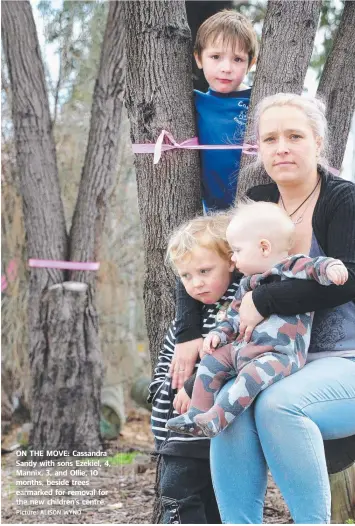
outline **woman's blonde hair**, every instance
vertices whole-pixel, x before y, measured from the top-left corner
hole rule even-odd
[[[302,111],[306,116],[315,136],[322,139],[322,143],[320,152],[319,163],[324,166],[328,166],[327,156],[328,148],[328,126],[326,116],[326,105],[320,99],[306,95],[301,95],[290,93],[280,93],[263,98],[256,107],[254,119],[254,130],[257,140],[259,140],[259,128],[261,115],[268,109],[275,107],[279,107],[290,106],[295,107]]]
[[[219,256],[226,260],[230,260],[231,254],[232,253],[226,239],[226,230],[231,218],[231,213],[214,213],[206,216],[200,216],[184,223],[174,231],[169,240],[166,255],[166,262],[169,263],[175,272],[177,271],[176,264],[192,252],[194,248],[201,247],[209,249],[216,252]]]
[[[229,10],[225,9],[213,15],[203,22],[199,28],[197,33],[194,48],[194,52],[200,59],[203,50],[209,45],[214,43],[221,36],[223,45],[240,46],[242,51],[248,53],[248,61],[249,65],[257,55],[258,45],[256,33],[250,20],[236,10]]]

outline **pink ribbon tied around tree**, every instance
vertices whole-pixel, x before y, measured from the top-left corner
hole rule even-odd
[[[154,153],[153,164],[157,164],[161,157],[162,152],[177,149],[206,150],[208,149],[213,150],[226,150],[241,149],[246,154],[251,155],[255,154],[258,148],[257,146],[246,143],[242,145],[232,144],[210,145],[199,145],[197,136],[186,140],[181,143],[177,143],[172,134],[163,129],[154,145],[154,143],[140,144],[133,144],[132,147],[134,153]],[[165,137],[171,143],[163,143]]]

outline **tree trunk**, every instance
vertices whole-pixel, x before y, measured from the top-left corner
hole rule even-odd
[[[54,141],[51,130],[49,110],[43,69],[31,7],[28,1],[6,2],[2,4],[3,14],[2,23],[4,48],[9,70],[13,95],[13,117],[28,243],[28,253],[31,258],[67,260],[70,253],[70,259],[80,261],[97,260],[111,180],[116,168],[120,120],[124,89],[123,32],[120,2],[111,2],[101,56],[99,74],[94,93],[90,134],[77,204],[73,220],[70,245],[67,239],[63,209],[58,181]],[[76,282],[64,282],[69,272],[45,269],[33,269],[31,273],[30,302],[30,350],[31,372],[33,384],[31,449],[98,451],[102,448],[100,433],[100,394],[102,379],[102,364],[94,299],[95,274],[76,271],[71,276]]]
[[[295,2],[278,0],[269,0],[262,33],[262,39],[250,104],[247,130],[245,140],[249,142],[255,142],[254,129],[252,119],[256,106],[262,98],[279,92],[298,93],[302,92],[305,77],[311,56],[318,23],[321,5],[321,1],[305,0]],[[243,197],[249,188],[258,184],[271,182],[264,169],[254,165],[254,156],[243,155],[238,181],[238,199]]]
[[[194,109],[192,96],[191,55],[192,51],[190,34],[183,1],[153,1],[124,2],[127,36],[127,86],[126,103],[131,126],[132,143],[154,143],[163,129],[168,130],[180,142],[195,135]],[[160,163],[154,166],[152,154],[137,154],[135,160],[140,216],[144,240],[146,273],[144,288],[144,300],[151,359],[153,367],[169,323],[174,315],[174,281],[172,272],[164,266],[164,262],[167,240],[173,229],[183,221],[192,217],[201,210],[199,157],[196,152],[184,150],[163,153]]]
[[[327,106],[327,118],[329,126],[330,148],[328,158],[330,166],[335,168],[340,169],[345,151],[353,114],[355,109],[355,2],[347,0],[344,5],[344,9],[338,30],[335,37],[331,51],[327,58],[320,80],[317,93],[325,102]]]
[[[113,189],[113,178],[117,169],[119,134],[125,87],[125,67],[123,2],[110,2],[106,28],[101,53],[99,71],[94,90],[89,137],[86,154],[70,236],[70,255],[72,260],[83,261],[98,260],[101,240],[108,200]],[[71,274],[71,279],[84,282],[90,284],[91,288],[95,280],[95,274],[82,271],[76,271]]]
[[[331,516],[331,522],[334,524],[345,524],[346,521],[350,519],[355,520],[355,462],[350,467],[336,474],[330,475],[330,482],[332,499]]]

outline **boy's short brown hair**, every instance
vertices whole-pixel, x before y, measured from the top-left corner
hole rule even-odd
[[[229,262],[232,252],[226,239],[226,230],[231,218],[231,213],[219,212],[204,216],[200,216],[184,223],[174,231],[169,240],[166,255],[166,262],[170,264],[175,273],[177,270],[176,265],[188,255],[197,247],[203,247],[214,251],[221,257]]]
[[[256,34],[252,24],[244,15],[235,10],[226,10],[221,11],[210,17],[202,23],[198,30],[195,42],[194,52],[200,59],[203,50],[210,44],[215,42],[218,37],[222,35],[223,44],[235,46],[237,44],[243,49],[240,49],[248,54],[249,61],[249,65],[257,54],[258,46]]]

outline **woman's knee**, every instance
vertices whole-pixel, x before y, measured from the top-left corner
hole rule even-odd
[[[285,380],[282,381],[269,387],[262,392],[260,394],[257,398],[255,404],[254,412],[256,422],[260,417],[264,416],[268,418],[271,417],[271,418],[277,413],[292,403],[292,392],[285,388],[284,384]]]

